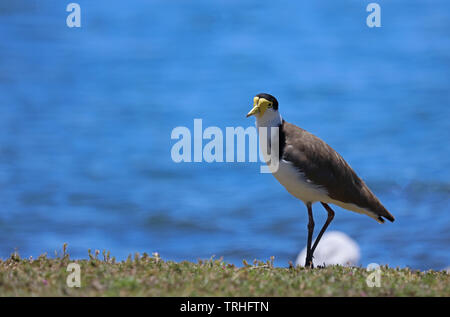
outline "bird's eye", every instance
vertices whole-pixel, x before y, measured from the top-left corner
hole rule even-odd
[[[269,103],[268,106],[268,108],[271,108],[272,107],[272,103]]]

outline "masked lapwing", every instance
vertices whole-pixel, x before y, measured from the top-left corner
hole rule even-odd
[[[307,252],[305,266],[312,267],[313,254],[323,234],[336,214],[328,204],[333,204],[348,210],[367,215],[382,224],[385,218],[393,223],[394,218],[386,209],[363,181],[357,175],[347,162],[333,149],[321,139],[299,127],[285,121],[281,116],[278,110],[278,100],[270,94],[262,93],[254,97],[253,107],[246,117],[255,116],[258,132],[262,129],[270,130],[265,133],[266,137],[260,136],[260,147],[264,141],[268,154],[276,145],[278,149],[278,165],[272,170],[272,174],[286,189],[290,194],[299,199],[306,205],[309,219],[308,224]],[[320,202],[327,212],[329,216],[311,247],[314,228],[314,222],[312,210],[312,205],[316,202]]]

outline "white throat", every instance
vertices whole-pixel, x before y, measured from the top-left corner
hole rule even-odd
[[[278,149],[275,153],[279,153],[279,130],[278,127],[282,124],[282,119],[280,113],[271,109],[267,109],[262,117],[256,116],[256,127],[259,135],[260,133],[260,128],[266,129],[265,138],[261,135],[260,135],[259,140],[261,152],[263,155],[265,161],[267,162],[271,161],[270,155],[272,151],[272,146],[276,146]],[[277,157],[276,169],[278,169],[278,159]],[[277,129],[271,129],[275,127]],[[263,150],[267,148],[267,151]]]
[[[279,126],[282,122],[282,118],[279,112],[269,109],[265,111],[263,116],[262,117],[256,116],[256,126],[257,128],[262,127],[274,127]]]

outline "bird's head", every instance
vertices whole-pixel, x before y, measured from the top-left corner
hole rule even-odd
[[[264,93],[260,93],[253,98],[253,107],[247,115],[247,117],[253,116],[253,115],[259,119],[263,118],[264,116],[271,115],[278,112],[278,102],[276,98],[269,94]]]

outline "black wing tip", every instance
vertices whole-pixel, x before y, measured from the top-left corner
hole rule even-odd
[[[385,222],[385,219],[384,218],[385,218],[391,222],[394,222],[395,220],[395,218],[391,215],[387,215],[382,217],[385,217],[383,218],[380,216],[377,218],[381,223],[383,223]]]

